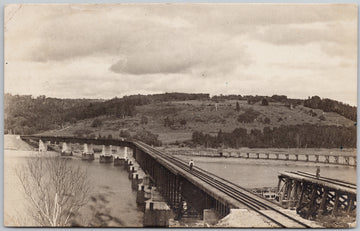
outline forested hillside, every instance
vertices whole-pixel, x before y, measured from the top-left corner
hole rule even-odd
[[[151,95],[135,95],[107,100],[79,99],[59,99],[42,96],[35,98],[28,96],[22,96],[6,94],[4,102],[5,122],[4,128],[6,133],[11,132],[18,134],[31,134],[35,133],[92,137],[98,137],[117,138],[121,137],[141,139],[153,145],[174,144],[191,146],[202,145],[208,147],[299,147],[356,147],[356,108],[336,101],[315,96],[306,100],[298,99],[290,99],[283,95],[263,96],[221,95],[211,97],[207,94],[166,93]]]

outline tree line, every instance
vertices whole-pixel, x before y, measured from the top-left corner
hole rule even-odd
[[[193,145],[202,145],[206,147],[217,148],[222,147],[237,148],[241,147],[260,148],[356,148],[356,127],[332,126],[305,124],[303,125],[292,125],[276,127],[272,128],[266,127],[262,131],[258,129],[253,129],[248,133],[246,129],[242,128],[237,128],[230,132],[223,132],[220,130],[216,136],[197,131],[193,132],[191,141]]]
[[[304,106],[315,109],[320,109],[326,112],[335,112],[353,121],[357,121],[357,109],[355,106],[351,106],[337,101],[325,98],[326,99],[322,99],[318,96],[314,96],[304,101]]]
[[[62,99],[43,96],[33,97],[30,95],[20,95],[4,94],[4,129],[5,133],[11,132],[18,134],[31,134],[53,129],[59,129],[69,123],[75,123],[76,121],[101,116],[115,116],[119,118],[123,118],[127,116],[134,116],[136,113],[135,107],[152,103],[176,100],[201,100],[210,99],[209,94],[166,93],[162,94],[146,95],[137,95],[125,96],[121,98],[115,98],[108,100],[84,99]]]

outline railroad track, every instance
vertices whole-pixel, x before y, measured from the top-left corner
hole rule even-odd
[[[351,183],[346,181],[335,179],[324,177],[320,177],[318,178],[314,175],[313,174],[301,171],[296,171],[298,172],[289,172],[291,173],[306,177],[319,180],[330,183],[341,186],[356,190],[357,188],[356,184]]]
[[[195,176],[201,180],[214,187],[254,211],[265,217],[279,226],[285,228],[306,228],[310,228],[310,226],[280,211],[277,205],[260,197],[237,185],[223,178],[217,176],[207,171],[197,167],[190,171],[186,162],[176,157],[171,156],[148,145],[142,142],[137,141],[134,143],[141,148],[155,153],[185,171]],[[275,212],[278,219],[275,219],[269,215],[269,213],[265,212],[266,210]],[[290,227],[288,224],[292,224]]]

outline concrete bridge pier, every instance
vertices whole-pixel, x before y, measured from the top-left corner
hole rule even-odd
[[[115,156],[114,159],[114,166],[123,166],[125,163],[125,158],[119,157],[120,156]]]
[[[131,165],[130,167],[129,165],[128,173],[128,177],[129,179],[133,179],[133,175],[137,172],[137,167],[133,165]]]
[[[71,148],[71,143],[67,144],[66,142],[63,142],[61,153],[61,156],[72,156],[73,154]]]
[[[102,163],[112,163],[113,161],[112,149],[112,145],[108,145],[108,146],[103,145],[102,148],[102,154],[100,155],[99,162]]]
[[[39,146],[38,151],[41,152],[46,152],[48,148],[48,145],[45,143],[40,139],[39,140]]]
[[[151,191],[150,178],[148,175],[144,175],[142,181],[138,186],[138,190],[137,194],[136,203],[141,206],[144,206],[146,200],[151,199]],[[145,210],[145,207],[144,208]]]
[[[169,206],[165,202],[153,197],[152,198],[146,201],[145,203],[145,207],[144,218],[143,223],[144,227],[169,227],[169,220],[171,216],[171,210]]]
[[[143,182],[143,174],[140,174],[140,172],[136,172],[138,173],[133,173],[132,177],[131,181],[132,179],[132,188],[133,190],[137,190],[139,185]]]
[[[93,145],[91,144],[84,143],[84,146],[82,154],[82,160],[94,160],[94,156]]]
[[[124,148],[117,146],[116,151],[116,155],[114,157],[114,166],[123,166],[125,163],[125,149],[127,149],[127,147],[122,147]]]

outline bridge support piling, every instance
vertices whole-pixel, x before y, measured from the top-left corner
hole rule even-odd
[[[329,163],[330,161],[330,156],[326,155],[325,158],[325,163]]]
[[[332,214],[334,217],[337,213],[339,202],[339,193],[337,192],[335,192],[335,201],[333,207]]]
[[[328,200],[328,189],[326,186],[323,190],[322,198],[320,203],[319,210],[319,214],[323,214],[326,213]]]
[[[289,160],[289,154],[285,154],[286,159],[284,160]]]
[[[135,175],[132,179],[132,188],[133,190],[137,190],[139,185],[143,182],[143,178],[138,174],[140,173],[135,173]]]

